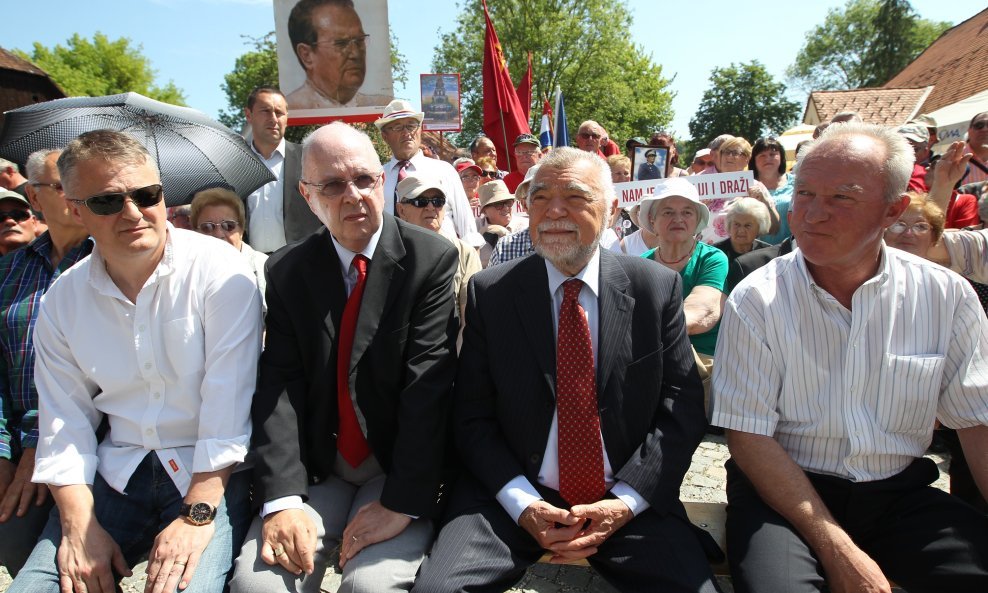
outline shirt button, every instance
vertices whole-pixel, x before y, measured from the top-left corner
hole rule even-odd
[[[145,369],[151,369],[152,365],[149,361],[148,363],[145,363],[144,366]]]
[[[156,399],[160,399],[161,395],[160,392],[156,392],[153,394],[153,398]]]
[[[154,434],[154,430],[150,428],[149,428],[145,430],[145,434],[149,436],[153,435]]]

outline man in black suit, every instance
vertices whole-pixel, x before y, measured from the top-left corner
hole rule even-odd
[[[754,250],[741,255],[730,262],[727,280],[725,288],[728,295],[749,273],[765,265],[773,259],[790,253],[794,246],[794,239],[790,236],[777,245]]]
[[[680,276],[648,260],[618,256],[597,247],[615,194],[606,162],[596,155],[571,148],[557,148],[544,158],[528,192],[530,227],[536,254],[476,274],[470,284],[463,341],[455,390],[454,431],[456,445],[468,471],[456,484],[447,521],[416,582],[415,592],[504,591],[548,550],[559,563],[586,557],[595,569],[621,591],[717,591],[708,563],[679,500],[680,485],[705,428],[702,388],[685,331]]]
[[[432,520],[438,513],[448,411],[455,368],[455,341],[459,327],[451,285],[458,259],[456,247],[442,237],[384,214],[382,166],[367,135],[337,121],[312,133],[303,144],[302,194],[326,228],[269,258],[267,265],[267,334],[253,406],[255,469],[255,499],[262,503],[262,519],[254,522],[237,564],[231,586],[233,592],[316,591],[338,542],[345,591],[407,591],[433,537]]]
[[[244,112],[246,121],[251,127],[251,148],[277,179],[256,190],[245,199],[247,225],[245,239],[255,250],[270,254],[288,243],[299,241],[321,228],[321,223],[308,206],[299,189],[302,147],[284,139],[288,115],[286,100],[280,90],[272,87],[259,87],[250,92]]]

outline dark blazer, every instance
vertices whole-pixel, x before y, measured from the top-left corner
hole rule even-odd
[[[371,450],[387,474],[381,504],[392,510],[415,516],[434,517],[442,476],[452,381],[455,373],[455,342],[459,325],[451,283],[459,261],[456,248],[440,236],[385,215],[380,239],[370,264],[351,357],[350,384]],[[338,420],[336,393],[337,333],[347,299],[340,264],[330,233],[324,228],[301,242],[282,249],[268,259],[266,337],[252,409],[256,500],[263,502],[290,495],[307,496],[307,486],[331,475],[335,457]]]
[[[285,141],[285,160],[282,173],[284,178],[283,195],[283,221],[286,239],[289,244],[305,238],[322,228],[322,223],[312,212],[299,189],[299,181],[301,177],[301,165],[302,149],[299,144]],[[250,243],[250,238],[247,232],[249,228],[249,208],[244,197],[245,214],[248,222],[245,228],[244,240]]]
[[[725,287],[725,291],[728,295],[747,275],[766,264],[774,258],[791,253],[793,246],[791,236],[778,244],[750,251],[737,257],[729,262],[728,276]]]
[[[627,482],[660,513],[683,513],[679,497],[680,486],[705,429],[702,386],[686,334],[679,275],[652,261],[601,251],[597,366],[598,406],[606,452],[617,479]],[[539,255],[533,255],[477,273],[470,282],[463,340],[455,390],[454,429],[456,444],[468,470],[484,484],[492,497],[512,478],[522,474],[536,485],[555,408],[555,335],[545,262]]]

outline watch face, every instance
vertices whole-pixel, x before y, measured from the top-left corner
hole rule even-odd
[[[189,517],[193,522],[201,524],[206,523],[212,520],[214,511],[212,506],[206,503],[199,503],[193,504],[189,512]]]

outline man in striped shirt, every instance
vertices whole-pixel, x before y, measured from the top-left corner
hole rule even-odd
[[[48,150],[32,153],[27,162],[28,183],[26,191],[34,209],[44,213],[49,229],[31,243],[0,260],[0,540],[0,562],[14,577],[24,564],[48,518],[51,504],[46,485],[31,483],[38,437],[38,396],[34,382],[33,330],[42,297],[54,280],[65,270],[90,253],[93,245],[84,227],[72,218],[65,199],[56,162],[61,150]]]
[[[897,220],[909,201],[904,194],[913,162],[912,149],[893,131],[866,124],[851,123],[830,127],[804,155],[797,177],[790,222],[798,249],[752,273],[734,290],[725,307],[715,360],[712,424],[726,428],[732,459],[728,464],[728,546],[736,591],[816,592],[827,585],[832,592],[889,591],[891,579],[909,591],[988,591],[988,517],[929,485],[938,475],[934,463],[923,457],[937,419],[957,431],[981,492],[988,493],[988,365],[982,356],[988,349],[988,322],[971,287],[956,274],[883,244],[883,231]]]

